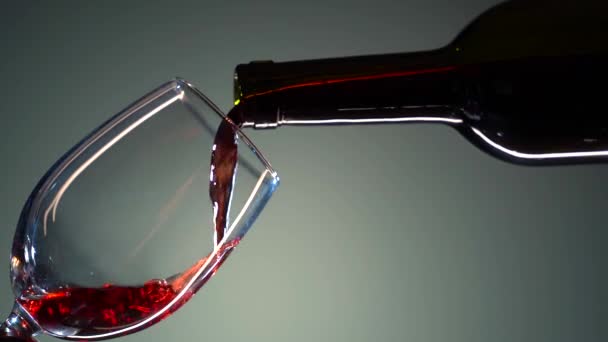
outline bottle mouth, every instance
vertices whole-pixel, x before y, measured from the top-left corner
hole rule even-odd
[[[225,120],[230,123],[242,142],[246,144],[248,148],[252,150],[254,154],[258,157],[260,161],[273,177],[278,178],[277,172],[274,169],[268,160],[241,128],[248,127],[254,127],[248,122],[239,122],[244,112],[242,107],[236,106],[227,115],[201,91],[193,85],[184,79],[180,78],[176,78],[176,81],[180,84],[187,87],[204,101],[208,105],[216,111]]]

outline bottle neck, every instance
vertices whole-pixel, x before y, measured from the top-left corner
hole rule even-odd
[[[276,127],[280,125],[341,124],[430,121],[454,124],[461,122],[456,109],[461,103],[460,96],[455,90],[455,72],[457,67],[448,63],[449,49],[445,49],[423,52],[352,57],[279,63],[267,62],[254,62],[237,66],[235,77],[235,103],[240,110],[242,125],[260,128]]]

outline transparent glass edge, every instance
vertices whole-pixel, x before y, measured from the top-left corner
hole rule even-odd
[[[132,103],[124,110],[116,114],[103,123],[98,126],[58,159],[48,170],[43,176],[29,196],[32,201],[30,208],[30,212],[36,214],[40,207],[40,199],[37,195],[50,189],[59,176],[66,169],[84,153],[95,143],[102,138],[109,138],[121,134],[121,131],[111,136],[106,135],[116,126],[121,123],[142,108],[162,96],[175,89],[178,84],[176,81],[169,81],[156,88]],[[24,224],[31,225],[31,216]]]

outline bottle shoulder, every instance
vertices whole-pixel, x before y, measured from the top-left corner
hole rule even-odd
[[[558,56],[597,53],[608,53],[608,37],[605,33],[608,28],[604,15],[608,9],[608,2],[602,2],[586,0],[576,1],[559,1],[527,0],[525,1],[510,1],[493,7],[483,13],[462,30],[446,48],[454,59],[466,64],[525,57]]]

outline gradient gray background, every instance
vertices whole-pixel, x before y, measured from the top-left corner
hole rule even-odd
[[[201,341],[607,341],[607,251],[606,247],[607,166],[528,168],[509,165],[484,155],[448,127],[424,125],[326,128],[284,128],[274,131],[248,132],[281,174],[282,186],[230,261],[192,301],[168,319],[143,332],[122,339],[133,341],[193,340]],[[239,63],[257,59],[286,60],[431,49],[447,44],[467,22],[497,1],[480,0],[336,1],[274,1],[158,2],[62,2],[56,5],[27,3],[0,8],[0,218],[0,255],[4,255],[7,269],[11,239],[22,204],[41,175],[66,150],[97,125],[152,88],[177,75],[188,78],[227,111],[231,105],[233,68]],[[12,296],[6,275],[0,283],[0,301],[5,313],[11,308]]]

